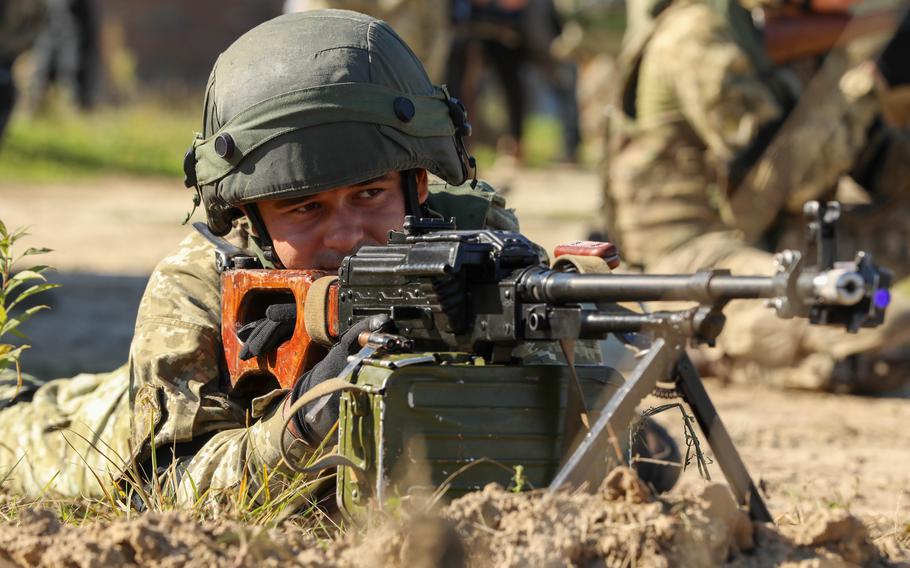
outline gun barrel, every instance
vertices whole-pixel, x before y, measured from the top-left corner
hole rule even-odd
[[[608,333],[635,332],[643,331],[660,322],[652,313],[639,314],[633,313],[625,314],[588,312],[582,315],[581,326],[582,337],[601,337]]]
[[[683,301],[712,302],[737,299],[771,298],[780,294],[780,286],[774,277],[721,275],[705,272],[688,275],[579,274],[552,271],[530,272],[523,283],[522,291],[525,301],[564,303],[589,302],[658,301]]]

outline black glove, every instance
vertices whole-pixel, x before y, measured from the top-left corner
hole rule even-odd
[[[268,353],[276,348],[283,342],[291,338],[295,327],[297,310],[295,303],[270,305],[266,310],[266,317],[245,325],[238,330],[237,335],[244,343],[239,356],[241,360],[247,360],[260,355]]]
[[[298,379],[291,393],[290,403],[293,404],[299,397],[310,389],[326,380],[337,377],[347,365],[349,356],[355,354],[360,348],[358,337],[364,331],[378,332],[389,325],[391,321],[386,314],[369,317],[357,323],[346,332],[322,360]],[[317,444],[323,440],[339,417],[340,392],[331,394],[327,404],[322,405],[313,417],[307,418],[307,413],[322,404],[320,399],[306,405],[296,413],[293,419],[298,432],[302,433],[309,442]]]

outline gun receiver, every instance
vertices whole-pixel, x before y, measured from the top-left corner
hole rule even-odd
[[[328,344],[360,320],[383,313],[391,317],[394,330],[415,353],[464,352],[484,359],[487,364],[510,365],[514,348],[528,341],[568,341],[647,331],[651,342],[635,370],[603,409],[584,438],[566,458],[551,486],[582,486],[602,477],[608,429],[622,430],[632,421],[636,405],[660,382],[674,383],[702,425],[736,496],[761,520],[771,519],[683,349],[689,340],[712,343],[724,327],[723,305],[734,299],[764,299],[782,317],[807,317],[814,323],[844,326],[849,332],[881,324],[889,298],[890,275],[861,252],[852,261],[837,261],[835,224],[841,212],[838,203],[812,203],[804,209],[809,225],[806,250],[779,253],[776,274],[764,276],[735,276],[719,269],[685,275],[590,274],[549,268],[536,246],[520,233],[487,230],[459,231],[449,225],[424,223],[409,217],[403,232],[392,234],[388,245],[364,247],[344,260],[336,280],[319,272],[288,270],[246,270],[229,268],[222,274],[224,310],[222,330],[232,385],[251,376],[271,375],[287,388],[318,359],[317,342]],[[291,338],[275,350],[242,362],[238,331],[263,315],[267,304],[294,302],[298,315]],[[617,302],[684,301],[696,304],[683,310],[636,313],[618,308]],[[384,350],[370,339],[367,344],[371,356]],[[358,358],[353,359],[349,380],[355,380]]]

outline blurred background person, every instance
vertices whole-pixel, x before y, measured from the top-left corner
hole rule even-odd
[[[602,158],[609,106],[604,103],[605,93],[610,92],[610,86],[615,73],[615,61],[626,24],[625,2],[621,0],[555,0],[555,6],[561,26],[560,35],[554,39],[550,49],[552,56],[570,70],[576,77],[573,92],[574,102],[566,102],[567,106],[573,104],[577,110],[578,138],[584,142],[584,156],[577,154],[578,149],[567,135],[566,152],[570,156],[574,145],[577,157],[583,157],[588,163],[597,164]],[[569,87],[565,82],[563,97],[568,97]],[[568,112],[565,120],[570,120]]]
[[[0,5],[0,141],[10,116],[17,97],[13,73],[13,64],[17,57],[30,48],[45,22],[46,12],[45,4],[39,0],[4,0]]]
[[[562,160],[575,161],[581,140],[576,93],[577,71],[573,62],[554,57],[552,48],[563,27],[552,0],[454,0],[452,6],[452,17],[456,32],[449,58],[447,81],[450,91],[464,102],[467,109],[476,109],[471,115],[480,139],[490,138],[489,126],[484,123],[478,99],[488,77],[487,69],[495,76],[502,91],[507,122],[506,133],[494,142],[498,153],[520,163],[524,157],[525,120],[530,113],[536,89],[548,89],[555,102],[556,112],[563,134]],[[534,82],[529,78],[534,71],[540,79]]]
[[[442,82],[451,39],[450,12],[449,0],[286,0],[283,7],[284,13],[326,8],[353,10],[381,19],[389,23],[411,48],[423,64],[431,80],[437,84]]]
[[[44,105],[50,86],[55,85],[66,102],[81,110],[88,110],[95,106],[100,62],[99,51],[99,19],[94,0],[44,0],[47,4],[47,18],[44,26],[36,40],[32,54],[33,71],[29,88],[29,107],[35,112]]]
[[[573,163],[577,161],[581,140],[581,131],[577,93],[578,87],[578,66],[568,55],[560,57],[555,49],[555,43],[562,36],[564,29],[562,19],[552,0],[529,0],[527,14],[526,33],[532,62],[543,74],[545,81],[551,88],[556,101],[557,113],[562,129],[563,137],[563,151],[562,160]]]
[[[521,160],[521,143],[526,107],[526,93],[521,80],[520,71],[529,54],[522,25],[528,0],[473,0],[465,6],[463,2],[456,13],[458,18],[455,38],[452,45],[446,82],[452,94],[462,100],[468,109],[475,109],[470,117],[479,135],[484,136],[484,126],[479,117],[477,101],[482,72],[486,65],[495,73],[502,91],[507,122],[507,135],[496,141],[497,150]]]
[[[905,13],[904,5],[862,37],[880,36],[874,47],[855,53],[840,45],[863,20],[843,10],[852,2],[812,2],[796,7],[777,0],[630,0],[630,18],[614,97],[605,185],[606,225],[611,237],[620,240],[625,260],[655,273],[685,273],[707,265],[728,268],[739,274],[768,272],[775,266],[770,251],[802,247],[805,223],[801,208],[807,200],[830,200],[843,195],[845,186],[858,196],[845,212],[841,242],[851,250],[865,250],[900,278],[910,272],[910,130],[887,120],[884,102],[908,87],[898,71],[887,81],[880,78],[884,69],[906,69],[907,26],[902,27],[883,52],[881,47]],[[765,308],[747,303],[731,304],[725,311],[729,321],[716,349],[699,352],[710,372],[735,381],[852,392],[880,392],[900,387],[908,378],[906,307],[899,301],[889,310],[890,324],[877,333],[854,336],[806,326],[794,320],[771,322]],[[843,24],[820,42],[835,13]]]

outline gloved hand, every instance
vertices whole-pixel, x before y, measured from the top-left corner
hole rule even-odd
[[[391,321],[387,315],[383,314],[368,318],[357,323],[346,332],[323,359],[298,379],[290,395],[289,404],[293,404],[299,397],[315,386],[329,379],[337,377],[346,367],[348,357],[359,351],[358,336],[365,331],[380,331],[388,327]],[[303,436],[311,445],[316,445],[323,440],[339,417],[340,391],[330,395],[327,403],[320,399],[306,405],[296,413],[291,422],[291,428],[298,430],[292,434]]]
[[[266,317],[247,324],[240,328],[237,333],[238,338],[244,342],[239,357],[244,361],[269,352],[275,349],[283,342],[291,338],[295,327],[297,310],[295,303],[269,305],[265,313]]]

